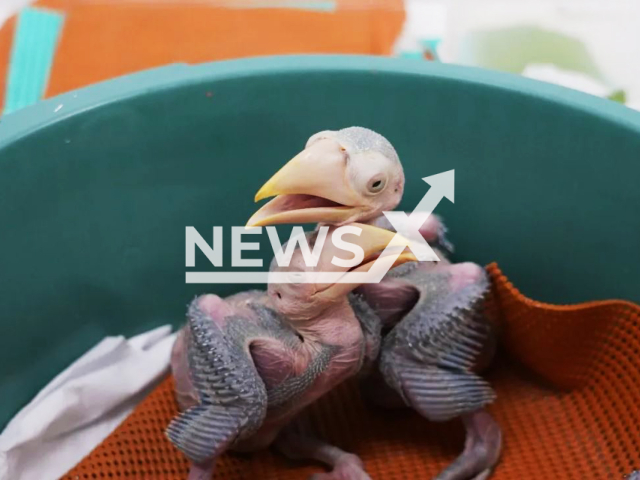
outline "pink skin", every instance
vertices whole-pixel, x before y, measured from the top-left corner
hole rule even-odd
[[[294,432],[292,428],[287,428],[278,438],[275,444],[279,451],[289,458],[294,459],[312,459],[334,467],[331,472],[313,474],[309,480],[372,480],[365,470],[363,462],[359,457],[312,437]]]
[[[459,291],[465,287],[479,282],[485,274],[484,268],[472,262],[465,262],[457,264],[440,265],[436,268],[450,274],[449,283],[452,292]],[[493,342],[486,345],[481,355],[476,360],[474,367],[474,372],[481,372],[489,366],[494,355],[496,347],[495,338]]]
[[[480,410],[467,415],[462,418],[467,433],[464,450],[458,458],[442,472],[438,476],[435,480],[456,480],[467,477],[471,480],[488,480],[500,456],[502,444],[502,435],[500,427],[492,417],[486,411]],[[486,452],[490,453],[487,457]]]
[[[239,315],[246,320],[259,322],[260,318],[248,306],[248,302],[264,302],[285,316],[303,341],[294,349],[274,338],[258,338],[248,344],[256,368],[268,389],[278,385],[288,378],[304,372],[324,347],[331,344],[336,350],[327,366],[293,404],[284,409],[270,410],[258,431],[249,438],[233,446],[236,451],[253,451],[265,448],[274,443],[285,426],[291,423],[300,411],[340,383],[358,372],[362,364],[363,352],[366,348],[363,331],[345,295],[358,285],[270,284],[267,293],[261,295],[255,292],[242,293],[223,299],[215,295],[206,295],[200,298],[199,306],[223,331],[231,315]],[[358,457],[315,439],[297,436],[292,442],[292,433],[285,432],[274,445],[289,457],[314,459],[323,462],[333,468],[330,472],[315,476],[315,480],[369,480]],[[182,410],[199,402],[189,378],[185,349],[185,331],[179,334],[172,353],[172,362],[179,405]],[[328,242],[324,249],[317,268],[321,271],[347,270],[329,263],[336,252]],[[194,465],[188,480],[209,479],[214,470],[214,464]],[[306,270],[300,249],[296,250],[287,271]],[[372,241],[363,250],[374,249],[377,254],[383,247]],[[365,261],[370,253],[366,253]]]
[[[214,464],[208,464],[206,465],[192,465],[188,475],[187,480],[211,480],[214,472]]]
[[[293,432],[291,428],[286,429],[278,436],[285,424],[289,423],[300,410],[314,401],[341,382],[357,373],[361,365],[362,353],[366,347],[361,327],[348,302],[346,293],[357,286],[341,284],[329,288],[325,285],[303,284],[270,284],[268,292],[271,302],[279,311],[288,317],[304,340],[304,345],[312,352],[316,352],[323,345],[338,345],[342,348],[311,388],[307,390],[295,410],[288,411],[286,416],[266,420],[257,436],[263,435],[269,443],[277,436],[274,446],[286,456],[296,459],[313,459],[331,466],[332,471],[311,476],[313,480],[370,480],[363,467],[362,461],[356,456],[320,440]],[[319,271],[335,271],[341,269],[330,263],[335,251],[329,243],[323,250],[317,269]],[[296,251],[289,267],[288,271],[307,270],[300,252]],[[324,310],[324,318],[318,318],[318,311]]]
[[[196,391],[191,382],[188,372],[189,369],[186,352],[186,345],[187,345],[184,328],[178,334],[171,353],[171,363],[175,384],[175,389],[178,405],[181,411],[183,411],[199,403],[199,401]],[[247,309],[246,304],[247,300],[251,298],[247,293],[241,293],[223,300],[216,295],[206,295],[200,298],[200,307],[202,311],[208,313],[222,329],[226,323],[226,317],[240,311],[244,310],[247,315],[253,317],[253,312]]]
[[[251,353],[258,371],[267,386],[277,385],[290,376],[303,372],[313,360],[322,345],[332,345],[338,347],[338,352],[327,367],[297,401],[294,407],[275,415],[267,416],[261,428],[249,439],[237,445],[235,449],[241,451],[252,451],[264,448],[271,444],[282,428],[305,407],[359,370],[364,339],[360,325],[345,296],[335,302],[327,305],[316,318],[300,319],[295,321],[295,329],[304,340],[298,350],[292,350],[274,339],[260,339],[251,345]],[[246,304],[249,297],[245,294],[238,294],[223,300],[215,295],[204,295],[200,301],[200,308],[211,316],[223,329],[227,320],[224,313],[231,314],[243,313],[246,318],[258,320]],[[179,335],[172,352],[172,364],[175,378],[178,400],[181,410],[197,404],[197,397],[189,379],[184,351],[184,330]],[[294,304],[300,300],[282,296],[281,301]],[[316,301],[317,308],[322,308],[322,304]],[[291,287],[303,287],[302,283]],[[265,294],[264,300],[270,302]],[[269,296],[276,296],[271,291]]]
[[[277,384],[288,375],[304,371],[323,345],[337,346],[339,350],[325,370],[318,376],[312,386],[305,391],[297,400],[294,406],[285,411],[268,414],[261,427],[253,436],[235,447],[239,451],[253,451],[265,448],[273,442],[283,428],[303,409],[340,383],[358,372],[361,360],[362,346],[364,339],[360,325],[351,308],[346,300],[333,306],[322,314],[321,318],[306,320],[296,324],[296,329],[304,340],[298,351],[292,351],[283,346],[275,349],[273,343],[259,345],[251,350],[256,366],[266,385]]]
[[[413,287],[402,280],[387,275],[380,284],[359,286],[359,291],[363,292],[372,305],[380,315],[384,326],[389,327],[395,325],[413,305],[417,299],[417,293]],[[437,262],[422,262],[416,267],[423,271],[448,273],[450,277],[450,284],[452,292],[479,281],[484,274],[484,268],[472,262],[466,262],[458,264],[452,264],[443,253],[435,249],[436,254],[441,259]],[[426,241],[432,243],[438,241],[444,225],[440,217],[432,213],[418,230]],[[367,222],[381,228],[391,229],[391,224],[383,215]]]
[[[423,238],[428,242],[432,243],[437,241],[440,234],[444,227],[442,220],[438,215],[431,214],[423,224],[418,229]],[[384,215],[380,215],[380,211],[377,216],[367,221],[367,223],[386,229],[392,229],[391,224]]]
[[[402,280],[387,276],[382,282],[376,285],[364,285],[358,289],[366,295],[369,302],[379,315],[385,328],[391,327],[401,320],[407,312],[416,302],[418,293],[413,287]],[[439,239],[440,233],[444,227],[441,219],[436,215],[430,215],[424,223],[418,230],[427,242],[434,243]],[[435,250],[440,260],[439,262],[421,262],[418,268],[427,271],[452,266],[441,251]],[[387,229],[392,229],[390,222],[383,215],[369,221],[370,224]],[[457,278],[457,273],[451,278]],[[464,267],[465,271],[469,268],[474,267]],[[459,270],[455,267],[454,271]]]
[[[466,432],[466,437],[464,450],[455,461],[436,477],[436,480],[488,480],[499,458],[502,446],[502,432],[496,421],[483,409],[461,416]],[[380,314],[387,328],[396,324],[417,301],[417,292],[413,286],[400,278],[388,277],[378,284],[364,285],[358,288]],[[470,262],[454,264],[445,261],[436,263],[421,263],[417,268],[433,273],[444,273],[449,275],[448,282],[450,291],[455,292],[481,281],[484,275],[484,269],[478,265]],[[380,374],[374,373],[362,383],[363,394],[378,405],[388,408],[400,408],[405,405],[399,395],[388,386]],[[488,344],[476,362],[474,369],[477,373],[487,367],[493,355],[495,344]]]
[[[258,195],[257,200],[275,195],[283,195],[263,207],[249,222],[259,221],[260,226],[281,223],[314,223],[338,225],[353,221],[365,222],[388,229],[392,227],[381,212],[396,209],[402,195],[404,176],[401,164],[387,157],[385,164],[379,156],[372,162],[358,161],[358,155],[352,156],[346,145],[340,145],[340,136],[332,132],[321,132],[311,137],[301,158],[289,164],[268,182]],[[363,285],[360,289],[381,316],[386,329],[400,321],[417,300],[417,292],[414,286],[389,275],[378,285]],[[484,273],[481,267],[472,263],[452,265],[439,253],[440,262],[420,264],[417,268],[427,271],[441,272],[449,275],[450,289],[454,292],[480,280]],[[441,238],[444,229],[439,216],[431,215],[419,229],[423,237],[432,245]],[[383,189],[373,194],[358,186],[366,185],[361,181],[351,181],[351,179],[372,179],[382,171],[390,180]],[[470,437],[483,439],[482,435],[474,434],[483,428],[477,426],[478,422],[482,423],[486,414],[478,412],[463,418]],[[376,389],[376,397],[380,398],[378,386],[383,380],[373,374],[367,387]],[[338,169],[340,152],[344,154],[349,171]],[[393,391],[388,396],[384,394],[385,403],[394,404]],[[491,445],[487,441],[477,441],[480,450]],[[458,479],[465,478],[463,473],[441,478]],[[495,437],[496,426],[484,429]],[[484,479],[488,474],[484,472],[474,480]],[[467,456],[464,462],[475,461]],[[478,369],[485,360],[479,359]],[[495,452],[499,453],[499,441],[497,446]],[[379,170],[374,172],[372,165]]]
[[[418,292],[414,286],[399,278],[387,277],[381,283],[363,285],[356,290],[363,294],[369,303],[379,315],[383,323],[383,330],[389,330],[398,323],[415,304],[418,299]],[[479,281],[483,274],[483,269],[476,264],[468,262],[459,264],[451,264],[445,259],[440,262],[423,262],[417,267],[425,271],[449,273],[449,284],[452,292]],[[405,404],[398,394],[388,386],[377,370],[361,381],[361,390],[365,398],[379,406],[387,408],[406,408]],[[493,351],[489,348],[486,357],[478,359],[478,371],[483,369],[488,365]]]
[[[386,278],[378,284],[364,285],[358,288],[358,292],[363,293],[367,299],[367,301],[380,317],[384,329],[390,328],[399,322],[418,300],[418,291],[409,284],[395,278]]]
[[[400,278],[387,276],[379,284],[368,284],[358,287],[357,291],[363,294],[382,320],[384,329],[388,329],[394,326],[415,304],[418,299],[418,292],[413,285]],[[426,272],[448,274],[450,291],[454,292],[481,280],[484,275],[484,269],[480,266],[471,262],[452,264],[442,256],[440,262],[422,262],[416,267]]]
[[[476,283],[481,280],[481,279],[484,274],[484,270],[479,265],[469,262],[465,262],[463,263],[438,266],[439,268],[450,273],[451,277],[449,283],[452,291],[457,291],[469,285]]]
[[[361,364],[364,338],[360,325],[345,297],[344,299],[328,306],[318,317],[297,321],[295,327],[304,340],[297,350],[292,350],[274,340],[261,340],[252,344],[251,351],[256,367],[267,386],[280,384],[287,376],[303,372],[323,345],[332,345],[340,348],[327,367],[293,405],[284,412],[278,411],[269,413],[258,431],[249,438],[234,446],[235,451],[254,451],[266,448],[274,442],[284,427],[291,422],[300,411],[340,383],[358,372]],[[310,439],[303,442],[297,442],[298,450],[286,446],[288,441],[278,441],[275,446],[286,454],[296,451],[295,458],[308,458],[322,461],[334,469],[325,476],[315,478],[342,480],[364,480],[369,478],[360,467],[361,463],[355,455],[348,454],[319,440]],[[185,409],[199,402],[187,374],[184,332],[181,332],[174,346],[172,360],[177,395],[180,408]],[[221,318],[217,312],[227,310],[237,313],[242,310],[246,301],[241,294],[224,300],[214,295],[203,296],[200,305],[203,311],[213,313],[212,318]],[[188,480],[210,480],[214,471],[214,463],[204,465],[192,465]],[[223,328],[226,318],[216,322]],[[246,318],[256,318],[251,312],[247,312]],[[348,472],[358,472],[357,476]]]

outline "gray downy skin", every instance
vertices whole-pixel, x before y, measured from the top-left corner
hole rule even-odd
[[[176,390],[180,407],[183,411],[170,425],[167,430],[170,439],[194,462],[201,463],[215,452],[238,445],[257,431],[269,413],[282,411],[293,404],[327,367],[339,348],[332,345],[320,345],[316,354],[299,374],[291,375],[284,364],[280,375],[271,375],[266,361],[287,361],[283,357],[292,356],[302,347],[303,341],[294,328],[275,310],[264,305],[265,292],[253,291],[212,301],[221,305],[219,315],[211,307],[207,312],[200,306],[209,296],[197,297],[189,307],[187,324],[180,333],[173,352],[172,365],[176,380]],[[190,438],[189,425],[216,424],[216,437],[205,436],[203,431]],[[261,353],[251,350],[257,342],[262,342]],[[220,447],[211,449],[209,444],[203,443],[206,438]],[[215,423],[217,411],[226,423]],[[262,353],[269,347],[273,347],[273,355]],[[199,446],[206,447],[206,451],[200,451]],[[200,417],[206,420],[199,423]]]
[[[381,318],[386,336],[382,344],[379,365],[365,381],[380,403],[401,403],[412,407],[427,418],[438,421],[460,416],[467,431],[467,440],[463,454],[439,476],[439,480],[480,480],[488,477],[499,456],[501,445],[501,434],[498,425],[482,408],[496,398],[493,389],[475,373],[491,359],[495,346],[495,334],[479,313],[479,305],[488,285],[483,269],[472,263],[452,265],[444,261],[437,264],[428,263],[413,267],[403,266],[391,271],[379,285],[365,285],[359,289]],[[248,225],[269,225],[283,223],[313,223],[335,225],[356,221],[370,223],[387,229],[391,226],[382,213],[396,208],[400,201],[404,186],[404,172],[396,151],[387,139],[365,128],[353,127],[340,130],[321,132],[311,137],[303,150],[271,177],[256,194],[256,201],[275,196],[249,219]],[[452,246],[446,239],[446,228],[437,216],[431,214],[419,229],[420,234],[432,245],[451,252]],[[375,388],[376,382],[387,389]]]
[[[479,281],[465,285],[456,291],[450,287],[451,275],[448,271],[431,270],[426,276],[419,268],[415,268],[401,279],[413,285],[419,293],[419,300],[405,316],[384,338],[380,359],[380,369],[387,383],[402,396],[405,403],[412,406],[432,421],[445,421],[483,407],[495,399],[495,394],[489,385],[475,373],[480,363],[485,363],[487,357],[492,356],[495,345],[494,331],[478,310],[488,289],[488,280],[483,276]]]
[[[181,412],[166,429],[169,439],[192,463],[189,480],[210,478],[217,457],[226,450],[251,451],[267,447],[275,442],[277,448],[293,458],[311,458],[328,464],[333,470],[323,475],[328,479],[350,478],[368,480],[361,461],[355,456],[323,442],[282,431],[301,410],[346,379],[357,374],[365,364],[370,368],[378,357],[381,321],[361,296],[349,294],[358,285],[342,284],[270,284],[267,292],[250,291],[222,299],[213,294],[197,297],[189,307],[186,325],[179,334],[173,349],[171,362],[176,386],[176,394]],[[366,253],[364,261],[358,268],[367,268],[394,235],[380,228],[364,226],[362,235],[358,237]],[[324,248],[318,268],[322,272],[332,268],[345,273],[349,268],[327,265],[335,252]],[[302,256],[298,247],[286,271],[305,270]]]
[[[358,375],[362,377],[368,375],[375,368],[377,363],[382,341],[382,322],[380,317],[361,294],[353,293],[349,295],[349,302],[361,326],[364,337],[363,363]]]
[[[301,371],[293,373],[296,353],[303,349],[303,340],[293,327],[278,313],[265,305],[265,292],[254,291],[240,294],[223,300],[213,296],[204,296],[195,299],[189,307],[187,324],[179,334],[172,355],[172,367],[175,379],[178,402],[182,412],[171,422],[166,431],[168,438],[193,464],[189,479],[210,479],[215,459],[226,450],[249,451],[266,447],[273,442],[280,429],[308,402],[303,398],[340,352],[339,346],[318,343],[315,354]],[[357,362],[352,368],[354,374],[359,371],[364,359],[365,345],[363,340]]]
[[[445,261],[437,264],[421,264],[411,275],[407,266],[391,272],[377,286],[367,285],[359,289],[382,319],[384,334],[388,334],[383,343],[379,367],[363,380],[364,390],[374,394],[376,402],[390,406],[397,404],[409,405],[427,418],[438,420],[460,416],[467,432],[465,448],[462,455],[439,476],[439,480],[481,480],[489,476],[501,450],[501,433],[497,423],[483,409],[495,396],[489,385],[475,373],[490,360],[495,346],[495,335],[479,314],[477,303],[487,287],[483,269],[474,263],[452,265]],[[367,128],[352,127],[336,131],[325,131],[311,136],[304,149],[269,179],[258,191],[255,201],[275,196],[249,219],[248,225],[270,225],[282,223],[310,223],[337,225],[357,221],[390,229],[391,225],[382,214],[399,206],[404,186],[404,174],[398,154],[388,140]],[[418,231],[432,245],[451,251],[453,246],[446,240],[444,224],[436,215],[430,215]],[[461,283],[470,273],[473,278],[467,284]]]
[[[496,333],[491,325],[482,314],[482,305],[489,286],[486,274],[482,268],[472,263],[451,265],[444,263],[440,265],[407,264],[392,270],[380,284],[362,286],[359,290],[367,298],[376,298],[377,306],[384,312],[405,310],[402,317],[383,338],[377,372],[365,383],[366,391],[377,393],[378,403],[390,407],[407,405],[431,421],[445,421],[461,417],[467,433],[464,452],[438,476],[437,480],[483,480],[489,477],[500,455],[502,439],[499,426],[484,408],[495,400],[496,396],[490,385],[477,374],[491,362],[496,346]],[[390,388],[385,390],[383,383]]]
[[[379,364],[360,381],[363,396],[377,405],[389,408],[408,406],[432,421],[445,421],[460,417],[467,432],[464,450],[460,456],[438,476],[436,480],[484,480],[490,476],[499,459],[502,446],[502,434],[499,425],[484,408],[496,399],[495,393],[488,383],[478,375],[490,364],[496,350],[497,334],[481,312],[489,284],[486,274],[480,266],[471,263],[451,264],[447,256],[454,252],[454,246],[447,238],[448,230],[440,217],[432,214],[418,230],[440,258],[439,262],[408,263],[392,269],[380,284],[362,286],[358,290],[377,312],[383,325]],[[385,215],[367,221],[372,225],[395,231]]]
[[[246,344],[257,325],[248,326],[245,322],[232,321],[226,333],[212,316],[212,312],[205,312],[200,303],[205,298],[196,298],[189,306],[186,325],[179,334],[172,355],[172,366],[176,383],[178,402],[182,412],[168,426],[167,435],[173,444],[178,448],[195,464],[203,464],[237,441],[249,436],[259,428],[266,414],[267,402],[267,390],[263,381],[256,373],[253,363],[246,349]]]

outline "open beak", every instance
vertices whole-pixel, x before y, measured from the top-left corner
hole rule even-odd
[[[324,156],[312,150],[304,150],[285,165],[262,186],[254,198],[256,202],[269,197],[276,197],[259,209],[247,222],[247,226],[260,226],[287,223],[327,223],[342,224],[356,218],[360,212],[359,199],[347,181],[345,159],[338,155]]]
[[[413,253],[405,248],[411,242],[404,237],[389,230],[365,224],[354,223],[350,225],[356,226],[362,229],[361,235],[353,239],[349,239],[349,242],[360,246],[364,252],[364,257],[361,263],[351,268],[344,272],[345,275],[351,272],[367,272],[379,257],[387,255],[383,253],[388,244],[395,248],[389,255],[395,255],[399,250],[404,248],[393,264],[392,268],[405,263],[418,260]],[[351,283],[320,284],[316,294],[329,295],[337,299],[349,293],[360,285]]]

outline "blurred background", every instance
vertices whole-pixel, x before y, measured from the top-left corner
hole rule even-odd
[[[177,62],[195,63],[260,55],[299,53],[350,53],[409,57],[419,61],[438,61],[478,66],[510,72],[574,88],[640,109],[640,0],[538,0],[534,2],[480,0],[39,0],[0,0],[0,106],[4,113],[9,113],[46,97],[127,73]]]

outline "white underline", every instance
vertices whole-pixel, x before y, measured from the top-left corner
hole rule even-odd
[[[186,284],[196,284],[211,283],[215,284],[222,283],[268,283],[269,271],[262,272],[258,271],[252,272],[234,272],[228,271],[226,272],[186,272]]]
[[[233,284],[246,284],[291,283],[298,284],[303,283],[324,284],[347,283],[359,284],[372,283],[379,283],[394,262],[396,255],[378,258],[369,271],[361,272],[289,272],[277,271],[269,272],[265,271],[237,272],[230,271],[222,272],[186,272],[186,284],[218,284],[222,283]]]

